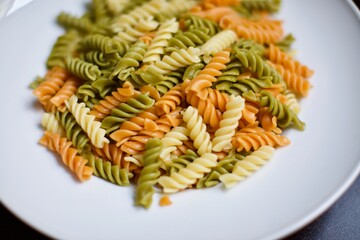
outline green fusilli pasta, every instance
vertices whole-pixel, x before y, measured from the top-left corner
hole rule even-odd
[[[172,159],[168,166],[167,170],[168,174],[169,175],[174,172],[178,172],[180,169],[184,168],[189,164],[199,157],[197,153],[189,149],[188,149],[185,154],[179,157]]]
[[[242,0],[241,2],[241,6],[243,7],[251,13],[251,12],[256,11],[267,11],[272,13],[277,12],[278,12],[281,4],[281,0]]]
[[[110,133],[114,131],[120,127],[120,123],[124,122],[139,113],[153,106],[153,105],[155,101],[146,94],[140,94],[133,98],[132,98],[125,103],[121,103],[118,108],[116,108],[112,109],[111,115],[104,118],[102,122],[101,127],[105,129],[107,133]]]
[[[189,30],[185,32],[178,32],[174,37],[169,40],[169,42],[168,46],[170,47],[185,48],[192,47],[196,47],[203,44],[212,37],[209,34],[209,30],[205,28],[195,28]]]
[[[90,151],[91,149],[90,141],[86,134],[81,127],[76,121],[76,120],[72,114],[67,110],[64,112],[57,111],[55,116],[65,130],[66,135],[67,139],[71,140],[72,144],[75,146],[80,153]]]
[[[209,29],[209,31],[208,33],[211,37],[218,33],[220,31],[220,27],[214,22],[210,20],[206,19],[193,15],[189,14],[189,15],[185,17],[184,25],[185,25],[187,29],[197,29],[202,28]]]
[[[122,56],[126,51],[128,46],[110,37],[99,34],[94,34],[88,36],[83,39],[81,43],[83,50],[88,51],[93,50],[100,51],[105,54],[118,53]]]
[[[111,79],[117,76],[120,80],[125,81],[131,74],[131,73],[135,71],[135,68],[140,66],[140,63],[143,59],[145,54],[148,47],[146,44],[141,41],[138,41],[130,47],[123,57],[124,58],[120,59],[117,65],[114,70],[111,74],[110,77]]]
[[[101,71],[99,70],[98,66],[84,61],[80,59],[68,57],[66,60],[66,66],[67,70],[76,76],[82,79],[89,81],[95,81],[101,75]]]
[[[91,84],[87,83],[86,83],[82,85],[77,89],[76,96],[85,103],[87,107],[92,109],[94,105],[98,104],[99,101],[98,96],[99,93],[97,89],[92,86]]]
[[[143,159],[143,163],[144,167],[141,171],[136,190],[136,199],[135,201],[136,205],[140,205],[146,208],[149,208],[152,202],[152,197],[155,192],[153,187],[157,182],[158,179],[161,174],[160,169],[159,171],[160,165],[160,160],[159,158],[162,147],[162,142],[158,139],[150,139],[145,146],[145,150]]]
[[[125,169],[121,169],[118,165],[113,165],[108,161],[104,161],[104,160],[100,158],[96,158],[93,154],[89,152],[85,152],[82,156],[89,161],[87,163],[86,165],[92,168],[94,172],[93,173],[94,175],[104,179],[107,181],[111,182],[120,186],[129,186],[130,184],[129,178],[130,179],[134,176]]]
[[[268,111],[272,113],[272,115],[277,117],[278,121],[278,125],[279,127],[284,128],[289,127],[292,123],[297,129],[301,130],[304,130],[305,126],[305,122],[304,124],[293,111],[286,105],[282,103],[277,99],[270,93],[266,91],[261,91],[260,94],[260,105],[263,107],[268,107]]]
[[[236,57],[239,59],[243,66],[249,68],[249,69],[257,74],[259,78],[264,77],[272,77],[272,82],[275,83],[283,83],[283,80],[279,74],[267,63],[257,54],[245,49],[238,49],[236,52]]]
[[[65,65],[65,61],[67,57],[72,57],[76,49],[77,45],[79,41],[79,35],[76,31],[72,30],[70,30],[64,34],[59,37],[58,38],[55,43],[47,60],[46,64],[48,68],[51,68],[55,66],[63,67],[64,69]]]
[[[58,23],[68,29],[75,29],[81,32],[86,33],[98,33],[106,35],[107,31],[98,27],[91,22],[88,18],[78,18],[68,13],[62,12],[58,15],[57,19]]]

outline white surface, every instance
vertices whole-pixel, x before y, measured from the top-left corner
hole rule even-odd
[[[0,25],[0,78],[3,89],[0,102],[2,142],[1,146],[0,195],[2,203],[20,218],[42,232],[57,239],[202,239],[274,239],[282,237],[300,228],[324,211],[343,193],[360,172],[360,130],[359,126],[360,82],[358,78],[360,49],[360,20],[344,1],[332,0],[283,1],[283,8],[279,17],[285,21],[285,30],[294,34],[297,40],[294,46],[298,51],[298,58],[317,72],[311,79],[314,86],[308,98],[303,100],[301,118],[308,125],[304,132],[293,130],[287,131],[292,144],[276,151],[274,159],[255,175],[228,191],[218,188],[203,190],[189,190],[172,196],[173,205],[163,208],[158,207],[159,195],[155,196],[152,208],[148,211],[133,207],[134,189],[118,187],[94,177],[86,183],[78,183],[62,165],[61,161],[36,143],[42,134],[40,123],[42,110],[34,106],[35,98],[27,87],[36,75],[45,75],[45,62],[51,47],[63,30],[55,25],[55,17],[62,9],[77,14],[83,13],[83,1],[61,0],[39,0],[28,5],[6,18]]]
[[[0,0],[0,20],[5,16],[6,16],[9,11],[12,7],[14,2],[14,0]]]
[[[22,7],[35,0],[12,0],[13,3],[14,1],[14,3],[8,13],[8,15],[11,14]]]

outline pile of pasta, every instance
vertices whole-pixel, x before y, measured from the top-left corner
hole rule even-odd
[[[305,125],[297,116],[300,110],[299,99],[307,95],[311,87],[309,80],[313,71],[295,59],[291,46],[295,38],[290,34],[285,36],[282,21],[274,19],[280,8],[280,0],[150,0],[94,0],[87,5],[86,13],[79,17],[62,11],[56,21],[65,29],[64,34],[58,37],[47,59],[47,73],[33,81],[31,85],[33,92],[45,111],[42,118],[44,134],[39,143],[60,155],[64,164],[82,182],[94,175],[121,186],[136,185],[135,205],[149,208],[155,191],[168,194],[187,189],[211,187],[220,184],[230,187],[251,175],[265,164],[273,156],[274,148],[287,145],[291,142],[282,132],[289,128],[304,129]]]

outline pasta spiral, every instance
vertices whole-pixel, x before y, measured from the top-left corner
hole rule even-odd
[[[50,100],[61,88],[69,77],[69,73],[64,69],[60,67],[55,67],[51,69],[50,69],[46,75],[44,81],[40,83],[38,87],[37,87],[33,90],[33,94],[38,97],[39,101],[44,107],[46,111],[52,111],[53,109],[53,105],[50,101]]]
[[[205,65],[202,63],[195,63],[189,66],[188,66],[183,74],[182,79],[183,81],[187,80],[191,80],[198,75],[199,72],[203,69]]]
[[[74,117],[70,112],[66,110],[65,112],[56,112],[55,117],[56,115],[56,119],[60,122],[61,126],[65,129],[67,139],[71,140],[72,144],[80,153],[84,152],[89,151],[91,150],[90,141],[86,134],[81,127],[76,121]]]
[[[200,99],[205,100],[208,95],[207,89],[212,86],[213,82],[217,81],[216,77],[222,74],[221,70],[225,69],[228,62],[230,62],[230,51],[221,51],[216,54],[207,65],[206,65],[204,69],[199,72],[197,76],[192,79],[187,85],[185,89],[185,93],[189,93],[191,91],[196,92],[196,94]]]
[[[197,48],[190,47],[186,49],[182,49],[173,52],[169,55],[164,56],[161,61],[156,61],[154,65],[150,65],[148,69],[150,69],[155,72],[157,72],[161,74],[166,74],[172,71],[175,71],[180,68],[188,66],[194,63],[197,63],[201,61],[199,57],[201,51]]]
[[[233,169],[232,173],[226,174],[219,177],[220,181],[224,184],[227,189],[233,186],[238,182],[243,180],[247,177],[251,175],[256,171],[260,169],[267,161],[273,157],[274,148],[267,146],[263,146],[247,156],[242,160],[236,163]]]
[[[92,84],[88,83],[84,83],[84,84],[80,86],[77,90],[76,95],[79,99],[83,101],[87,107],[92,108],[94,107],[94,105],[98,104],[99,100],[98,99],[99,92]],[[96,82],[99,80],[95,81]]]
[[[97,66],[79,59],[75,58],[68,57],[66,60],[66,66],[67,70],[76,76],[82,79],[89,81],[95,81],[101,74],[101,72]]]
[[[82,157],[78,155],[77,150],[71,147],[71,142],[68,142],[66,138],[61,138],[58,134],[54,134],[46,131],[43,137],[39,141],[39,143],[45,146],[51,150],[56,152],[60,155],[63,162],[66,166],[70,168],[70,170],[76,174],[80,181],[84,181],[90,179],[93,172],[93,168],[86,166],[88,161]]]
[[[164,5],[160,12],[154,16],[156,19],[161,22],[165,21],[174,17],[178,17],[182,14],[186,12],[190,9],[196,4],[196,0],[168,0],[168,4]]]
[[[105,129],[106,129],[107,134],[108,133],[112,132],[120,127],[120,123],[124,122],[139,113],[149,108],[154,104],[154,100],[150,98],[147,94],[140,94],[133,98],[131,98],[125,103],[121,103],[118,107],[111,110],[111,115],[104,118],[101,124],[101,127]]]
[[[266,91],[261,91],[260,94],[261,96],[260,101],[260,105],[263,107],[268,107],[268,111],[272,113],[272,115],[277,117],[278,121],[278,125],[282,128],[285,128],[289,126],[293,123],[295,127],[299,129],[300,130],[304,130],[305,126],[305,125],[292,110],[290,110],[288,106],[282,103],[278,100],[270,93]]]
[[[210,35],[208,34],[209,30],[205,28],[195,28],[189,30],[185,32],[181,32],[177,33],[174,37],[169,40],[169,42],[168,46],[171,47],[181,48],[196,47],[203,44],[208,40],[210,39]]]
[[[129,180],[132,176],[133,175],[126,170],[127,169],[122,169],[117,165],[111,165],[111,163],[107,161],[105,161],[100,158],[96,158],[92,153],[88,152],[84,153],[82,156],[88,160],[87,165],[93,169],[93,174],[115,184],[122,186],[127,186],[131,185]]]
[[[86,33],[94,33],[107,34],[107,31],[91,23],[91,21],[87,18],[78,18],[70,14],[63,12],[62,12],[58,15],[57,19],[58,23],[66,28],[71,29],[75,29],[81,32]]]
[[[229,99],[229,95],[223,92],[221,92],[215,89],[209,88],[207,89],[208,93],[208,98],[215,108],[220,110],[221,112],[225,112],[226,110],[226,104],[228,103]]]
[[[311,86],[310,82],[301,76],[284,68],[282,65],[276,64],[272,64],[277,71],[284,80],[288,88],[299,94],[303,96],[307,96]]]
[[[71,96],[75,94],[80,84],[80,82],[77,78],[73,77],[70,77],[70,78],[66,80],[64,84],[61,88],[50,100],[50,101],[53,105],[57,107],[58,110],[62,111],[62,112],[66,110],[65,101],[69,99]]]
[[[201,54],[207,56],[212,56],[221,51],[231,46],[237,40],[237,36],[235,32],[231,30],[223,30],[211,38],[205,43],[201,46],[200,51]]]
[[[188,148],[184,154],[178,157],[171,160],[172,161],[168,163],[168,173],[170,174],[173,172],[177,172],[181,169],[186,167],[189,164],[199,157],[196,152],[193,151],[189,149]]]
[[[125,154],[121,151],[119,147],[115,146],[117,145],[113,143],[108,144],[106,142],[103,147],[103,148],[92,147],[96,155],[102,158],[111,162],[116,165],[120,166],[122,168],[127,168],[127,167],[124,161]]]
[[[226,68],[222,70],[222,73],[220,77],[219,75],[217,82],[215,83],[214,84],[217,89],[222,90],[227,90],[231,84],[236,82],[237,80],[237,78],[241,73],[242,68],[241,70],[242,65],[239,60],[232,61],[226,65]],[[222,86],[224,85],[225,87]],[[225,82],[225,86],[224,84]]]
[[[65,68],[65,60],[68,56],[72,56],[75,51],[77,44],[79,40],[79,34],[75,31],[67,31],[66,33],[57,38],[57,39],[46,62],[47,67],[50,68],[57,66],[64,68]]]
[[[232,140],[232,145],[236,148],[238,152],[244,150],[248,152],[253,149],[253,150],[257,150],[258,149],[262,146],[266,145],[274,147],[279,146],[284,146],[290,144],[290,141],[284,136],[278,135],[270,131],[265,133],[265,129],[261,131],[251,132],[248,133],[244,132],[240,132],[236,133]]]
[[[101,123],[97,121],[94,120],[95,118],[96,117],[88,114],[90,110],[89,108],[85,107],[85,103],[78,103],[78,98],[74,95],[69,99],[70,100],[65,102],[66,105],[68,109],[73,115],[75,117],[76,121],[82,128],[86,133],[91,141],[91,143],[97,147],[103,147],[104,143],[109,143],[109,141],[105,136],[106,131],[105,130],[101,128]]]
[[[219,25],[214,22],[210,20],[201,18],[197,16],[189,14],[189,15],[185,17],[184,24],[187,27],[185,28],[190,30],[195,29],[209,29],[209,33],[208,33],[210,36],[211,37],[218,33],[220,30]]]
[[[156,113],[155,107],[152,107],[136,115],[136,116],[121,124],[120,129],[115,131],[114,132],[110,134],[111,139],[113,139],[117,144],[115,145],[119,146],[123,144],[125,142],[131,137],[137,135],[140,131],[145,129],[151,131],[157,130],[158,128],[157,123],[156,125],[155,120],[158,120],[158,117]]]
[[[213,144],[212,150],[216,152],[220,152],[229,145],[231,150],[231,141],[237,127],[240,119],[242,115],[242,112],[245,106],[245,100],[240,96],[236,97],[232,95],[229,101],[226,105],[226,110],[223,115],[223,119],[220,122],[220,128],[215,131],[215,137],[212,141],[212,146]]]
[[[139,41],[132,45],[123,57],[124,58],[120,59],[117,65],[114,70],[111,74],[110,77],[112,80],[116,75],[119,79],[124,81],[130,76],[131,72],[135,71],[135,67],[139,67],[140,63],[143,59],[145,53],[148,46],[144,43],[141,41]]]
[[[158,139],[150,139],[146,145],[143,160],[144,167],[141,171],[136,190],[136,199],[135,201],[136,205],[140,205],[146,208],[149,208],[152,202],[152,197],[155,192],[153,186],[156,184],[161,173],[159,170],[160,164],[160,160],[159,158],[162,147],[162,142]]]
[[[286,104],[294,113],[299,114],[299,113],[301,109],[300,105],[295,95],[292,91],[287,89],[284,93],[286,98],[287,99]]]
[[[241,6],[248,10],[249,12],[258,11],[267,11],[271,13],[275,12],[279,12],[278,11],[280,7],[281,0],[259,0],[255,1],[251,0],[241,0]]]
[[[180,84],[172,88],[166,93],[155,103],[155,107],[159,115],[167,114],[176,109],[181,103],[184,98],[184,94],[182,90],[182,85]]]
[[[259,79],[255,78],[246,78],[238,79],[236,83],[230,85],[228,90],[226,91],[231,94],[241,95],[249,91],[252,91],[256,93],[260,92],[261,90],[265,88],[269,88],[273,86],[273,84],[270,79],[272,79],[268,77],[264,77]]]
[[[161,176],[158,181],[161,186],[162,186],[165,193],[174,193],[182,189],[184,189],[193,184],[197,182],[196,181],[204,176],[204,174],[210,172],[212,167],[215,167],[217,163],[217,155],[210,153],[205,153],[198,158],[197,158],[192,162],[188,164],[185,168],[180,169],[179,172],[173,172],[168,176]]]
[[[194,142],[194,147],[196,148],[199,155],[202,155],[206,153],[211,152],[212,146],[209,133],[206,130],[206,126],[203,122],[202,118],[199,114],[198,110],[194,108],[190,105],[186,110],[183,115],[183,119],[186,124],[187,129],[190,131],[190,137]]]
[[[294,36],[291,34],[286,35],[281,41],[280,41],[275,44],[281,51],[285,52],[289,52],[291,48],[291,46],[295,40]]]
[[[270,43],[269,47],[266,52],[266,57],[273,63],[282,65],[283,67],[291,72],[292,72],[305,78],[308,78],[312,76],[313,72],[313,71],[306,66],[300,63],[300,62],[293,59],[288,55],[280,50],[280,48]]]
[[[63,137],[65,136],[65,132],[63,127],[62,127],[60,122],[56,118],[54,113],[44,113],[42,117],[42,124],[43,128],[50,132],[50,133],[57,134],[61,137]]]
[[[238,160],[235,158],[235,154],[232,150],[225,158],[218,162],[216,167],[212,169],[212,171],[198,181],[196,185],[197,188],[210,187],[217,185],[220,182],[219,177],[224,174],[231,173],[234,167]]]
[[[80,59],[92,64],[97,65],[98,65],[99,69],[109,69],[115,66],[117,62],[117,59],[120,58],[120,55],[115,56],[117,55],[115,54],[107,55],[101,52],[101,51],[92,50],[85,53],[81,54]]]
[[[189,92],[186,96],[186,101],[192,106],[197,108],[198,112],[203,118],[204,123],[209,124],[213,128],[217,128],[221,119],[222,119],[222,115],[220,111],[216,109],[214,104],[212,103],[210,97],[205,100],[203,100],[198,97],[196,92]]]
[[[127,14],[120,15],[120,17],[113,22],[112,27],[113,31],[118,32],[122,31],[122,29],[127,27],[129,26],[133,26],[142,19],[148,18],[160,12],[162,6],[166,4],[166,0],[152,0],[151,2],[145,3],[140,6],[137,7],[131,11]]]
[[[153,17],[147,17],[149,18],[142,19],[133,27],[128,26],[122,31],[118,32],[116,36],[113,38],[120,42],[129,43],[133,43],[137,41],[142,37],[146,36],[146,34],[154,30],[158,27],[159,23],[157,21],[153,20]]]
[[[162,152],[161,150],[160,158],[165,164],[170,161],[170,155],[175,149],[176,151],[176,146],[182,145],[184,141],[188,141],[189,131],[187,128],[180,126],[177,127],[173,128],[170,132],[166,133],[162,139],[161,140],[163,147]]]
[[[236,57],[240,60],[243,65],[243,66],[248,68],[252,71],[257,73],[258,78],[265,77],[272,77],[272,81],[274,84],[283,82],[283,80],[279,74],[270,66],[258,55],[245,49],[239,49],[236,54]]]
[[[156,34],[149,47],[147,52],[145,53],[143,61],[145,63],[149,63],[157,61],[159,61],[164,53],[164,48],[168,45],[168,41],[172,38],[172,34],[177,32],[179,27],[179,23],[177,22],[175,18],[172,19],[167,21],[161,24]]]
[[[95,116],[97,120],[100,120],[111,114],[111,110],[117,107],[122,103],[127,101],[131,98],[136,94],[134,87],[130,82],[126,81],[121,88],[119,88],[115,91],[111,93],[111,96],[106,96],[105,99],[100,101],[99,104],[95,105],[91,111],[88,113]]]
[[[148,140],[153,138],[157,138],[161,139],[164,135],[166,133],[170,131],[172,127],[178,126],[182,122],[178,120],[181,116],[178,109],[163,116],[155,121],[156,126],[153,131],[148,129],[144,129],[138,132],[137,136],[132,136],[129,141],[123,143],[120,149],[131,155],[138,154],[143,151]]]
[[[82,47],[87,50],[95,50],[100,51],[105,54],[117,53],[118,51],[122,56],[125,51],[125,48],[117,41],[116,40],[109,37],[98,34],[93,34],[93,35],[86,36],[82,42]]]

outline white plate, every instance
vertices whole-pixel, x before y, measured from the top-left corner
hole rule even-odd
[[[43,133],[39,126],[42,110],[34,106],[35,98],[27,87],[36,75],[45,74],[45,62],[54,41],[63,31],[55,25],[55,17],[62,9],[77,14],[83,13],[83,1],[61,0],[39,0],[19,10],[0,23],[0,78],[2,87],[0,107],[2,113],[0,118],[1,136],[0,198],[3,204],[22,220],[49,236],[62,239],[207,239],[271,239],[283,237],[308,223],[334,203],[358,175],[360,168],[360,129],[359,125],[360,83],[359,77],[360,35],[359,15],[344,1],[333,0],[301,1],[285,1],[279,18],[285,20],[285,30],[294,34],[297,39],[295,47],[298,51],[298,58],[316,71],[311,80],[314,86],[309,96],[301,102],[303,110],[299,116],[308,124],[304,132],[289,130],[288,135],[292,142],[290,146],[278,150],[270,163],[250,178],[228,191],[218,188],[197,191],[189,190],[172,196],[173,206],[158,208],[158,194],[149,210],[133,207],[134,189],[118,187],[95,177],[85,183],[80,183],[73,179],[55,156],[36,143]]]

